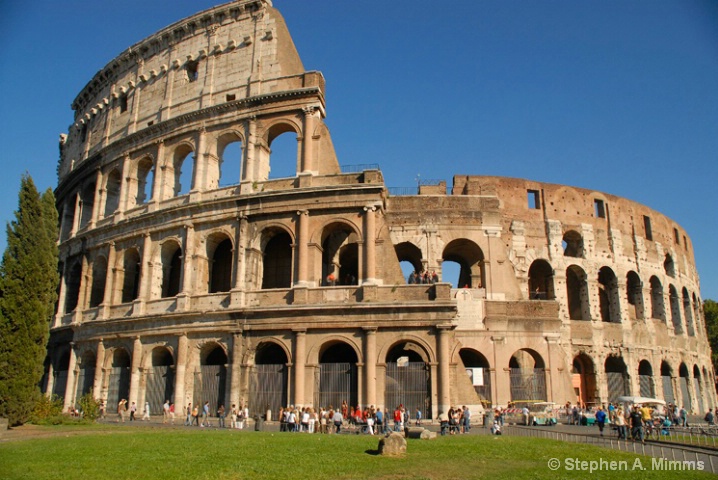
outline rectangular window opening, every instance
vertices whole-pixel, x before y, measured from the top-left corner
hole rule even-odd
[[[528,204],[528,209],[541,209],[540,192],[536,190],[527,190]]]
[[[598,218],[606,218],[606,212],[605,205],[603,201],[603,200],[598,199],[594,199],[594,209],[595,217]]]
[[[676,244],[680,245],[680,236],[677,228],[674,228],[674,236],[675,242]]]
[[[650,217],[646,216],[643,217],[644,222],[645,238],[648,240],[652,241],[653,239],[652,234],[651,221]]]
[[[120,113],[123,113],[127,111],[128,107],[128,100],[127,95],[122,95],[120,98]]]
[[[236,95],[234,94],[227,94],[226,97],[226,101],[229,102],[236,100]]]
[[[154,121],[149,121],[147,125],[148,127],[153,125],[154,123]]]

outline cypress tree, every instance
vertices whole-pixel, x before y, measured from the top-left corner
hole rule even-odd
[[[27,421],[40,394],[39,384],[43,374],[43,365],[49,333],[49,327],[56,299],[56,289],[59,279],[57,268],[58,258],[56,241],[57,235],[57,216],[52,191],[48,190],[41,197],[31,177],[26,174],[21,179],[18,209],[15,213],[15,220],[7,224],[7,246],[0,264],[0,416],[8,418],[10,425],[17,425]]]

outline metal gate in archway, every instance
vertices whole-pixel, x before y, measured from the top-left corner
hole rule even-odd
[[[645,397],[654,398],[655,394],[653,382],[653,377],[648,375],[639,375],[639,384],[640,396]]]
[[[544,369],[532,369],[510,368],[510,381],[511,397],[512,401],[527,400],[539,400],[544,401],[547,399],[546,392],[546,375]]]
[[[286,364],[258,364],[253,367],[251,372],[249,409],[251,416],[264,414],[268,408],[273,412],[273,416],[276,416],[281,408],[287,406],[287,393],[288,371]]]
[[[626,374],[619,372],[606,372],[608,388],[608,402],[617,402],[618,396],[630,395],[628,378]]]
[[[704,408],[702,395],[702,391],[700,385],[700,379],[696,377],[693,378],[694,390],[698,405],[698,410],[699,414],[704,412]]]
[[[209,402],[210,415],[215,415],[219,404],[223,404],[225,400],[226,368],[224,365],[201,365],[198,370],[194,374],[194,382],[193,403],[199,407],[200,413],[205,402]]]
[[[679,379],[680,388],[681,390],[683,403],[682,404],[686,409],[686,410],[690,412],[692,408],[692,404],[688,386],[688,378],[681,376]]]
[[[107,403],[108,407],[112,408],[115,413],[118,404],[121,399],[129,400],[130,374],[130,367],[112,367],[109,376],[109,385]]]
[[[77,402],[84,395],[88,393],[92,392],[94,384],[95,367],[94,366],[87,368],[80,368],[77,379],[77,384],[75,395],[75,401]],[[96,399],[99,395],[95,395]]]
[[[421,409],[424,418],[431,419],[431,390],[429,366],[424,362],[409,362],[400,365],[396,361],[386,364],[385,399],[385,406],[387,411],[392,410],[402,404],[412,416],[417,407]]]
[[[356,364],[348,363],[320,363],[315,375],[315,393],[314,406],[316,408],[333,406],[335,408],[339,408],[345,400],[349,406],[356,406],[358,402],[357,381],[357,368]]]
[[[675,398],[673,390],[672,381],[672,376],[662,376],[663,391],[664,401],[667,403],[675,403]]]
[[[146,380],[145,401],[150,403],[150,411],[156,415],[163,413],[163,406],[166,400],[173,402],[175,377],[174,372],[171,366],[153,366],[147,373]]]

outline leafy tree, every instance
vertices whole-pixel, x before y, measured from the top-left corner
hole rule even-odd
[[[0,264],[0,416],[7,417],[10,425],[17,425],[28,421],[40,396],[39,384],[43,373],[43,365],[49,333],[49,325],[56,300],[56,287],[59,281],[57,269],[58,259],[57,244],[57,212],[52,191],[48,189],[43,195],[39,194],[31,177],[26,174],[21,179],[18,209],[15,213],[15,220],[7,224],[7,246]]]
[[[707,333],[712,352],[712,361],[714,369],[718,371],[718,302],[710,299],[704,300],[703,308]]]

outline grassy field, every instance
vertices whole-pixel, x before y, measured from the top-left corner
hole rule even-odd
[[[79,435],[68,429],[65,435],[0,443],[0,478],[7,479],[172,479],[312,479],[462,479],[485,478],[495,479],[622,478],[712,478],[707,473],[687,471],[652,471],[651,459],[589,446],[510,436],[495,437],[478,435],[442,437],[431,441],[409,440],[407,456],[400,458],[377,456],[378,437],[347,435],[317,435],[189,429],[131,428],[105,426],[99,429],[93,427]],[[566,458],[584,461],[626,461],[627,471],[566,471]],[[553,472],[547,465],[551,458],[560,459],[560,468]],[[633,470],[637,457],[645,470]],[[69,427],[54,427],[57,433]]]

